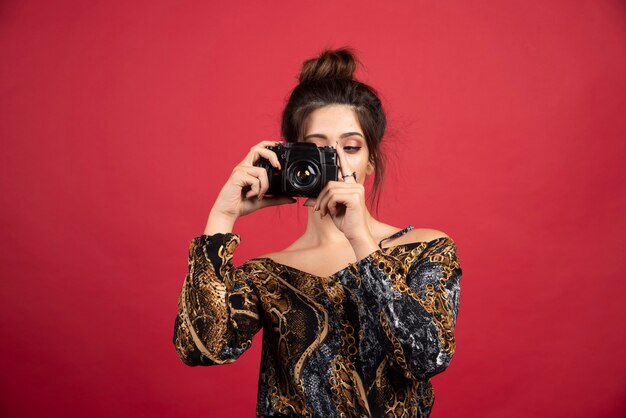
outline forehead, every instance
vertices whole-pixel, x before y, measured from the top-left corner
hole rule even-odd
[[[349,131],[362,132],[357,116],[353,109],[349,106],[343,105],[329,105],[315,110],[308,116],[305,122],[305,134],[310,133],[322,133],[326,132],[330,133],[335,132],[341,133]]]

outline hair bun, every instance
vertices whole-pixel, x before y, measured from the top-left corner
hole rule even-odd
[[[326,49],[316,58],[310,59],[304,62],[301,72],[298,78],[300,83],[308,81],[318,80],[327,78],[340,79],[352,79],[356,66],[357,60],[351,48],[344,47],[334,50]]]

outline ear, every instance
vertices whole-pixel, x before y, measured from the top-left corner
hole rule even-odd
[[[371,175],[374,171],[374,164],[372,162],[368,162],[366,169],[366,175]]]

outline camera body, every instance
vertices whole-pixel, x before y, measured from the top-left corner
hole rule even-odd
[[[329,146],[319,147],[312,143],[298,142],[275,146],[265,147],[275,152],[281,165],[282,170],[277,169],[266,159],[261,156],[257,165],[265,169],[268,175],[269,185],[266,195],[283,196],[317,197],[326,184],[330,181],[338,181],[338,169],[336,148]]]

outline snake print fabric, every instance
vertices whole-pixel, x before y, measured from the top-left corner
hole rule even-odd
[[[363,259],[328,277],[319,277],[266,258],[251,259],[239,267],[233,267],[232,258],[241,236],[232,233],[194,237],[189,246],[188,271],[179,297],[173,342],[180,359],[189,366],[206,366],[232,363],[250,347],[254,335],[263,328],[263,340],[256,412],[258,416],[317,417],[429,417],[435,397],[429,378],[447,369],[455,350],[454,330],[459,306],[461,270],[454,241],[448,237],[378,249]]]

